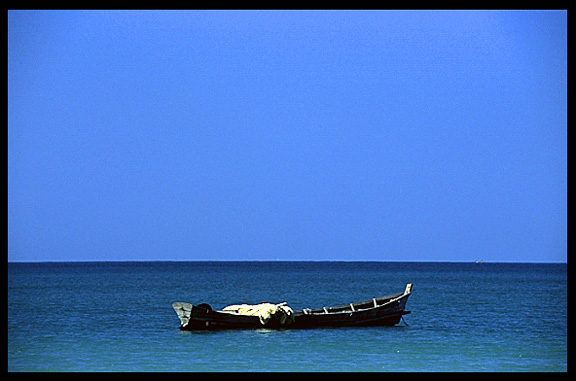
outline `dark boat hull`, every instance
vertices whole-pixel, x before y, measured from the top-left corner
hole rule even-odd
[[[314,309],[309,313],[305,310],[295,311],[295,321],[292,328],[307,328],[330,327],[363,326],[393,326],[399,323],[403,315],[411,313],[408,311],[404,311],[409,294],[402,297],[400,293],[396,298],[400,298],[386,305],[378,307],[352,310],[349,305],[347,309],[342,308],[333,312],[328,308],[328,313],[314,313]],[[340,307],[331,307],[335,309]]]
[[[186,326],[181,326],[180,329],[189,331],[200,330],[231,329],[245,329],[268,328],[281,328],[282,326],[277,317],[272,317],[267,323],[263,325],[258,317],[254,316],[247,316],[237,315],[216,311],[214,311],[196,306],[193,306],[190,321]]]
[[[291,321],[282,323],[279,316],[273,316],[266,324],[262,324],[258,316],[244,316],[217,311],[205,306],[197,306],[185,303],[173,303],[174,308],[179,316],[185,314],[185,320],[181,318],[182,324],[180,329],[189,331],[202,330],[229,329],[255,329],[259,328],[286,329],[297,329],[331,327],[378,326],[393,326],[399,323],[403,315],[411,313],[405,310],[406,304],[411,292],[411,285],[408,285],[405,292],[346,305],[314,309],[294,310]]]

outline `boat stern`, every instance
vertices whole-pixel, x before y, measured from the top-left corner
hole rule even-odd
[[[172,305],[179,318],[181,322],[181,328],[185,327],[189,324],[192,312],[193,306],[193,305],[189,303],[179,302],[174,302],[176,303],[172,303]]]

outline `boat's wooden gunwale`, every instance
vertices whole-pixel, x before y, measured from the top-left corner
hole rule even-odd
[[[359,302],[336,306],[320,308],[297,310],[307,314],[329,314],[352,313],[366,311],[386,306],[399,300],[408,294],[399,293],[394,295],[367,300]]]

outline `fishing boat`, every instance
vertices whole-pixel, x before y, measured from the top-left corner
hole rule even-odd
[[[405,309],[408,298],[411,293],[412,284],[408,284],[404,292],[354,303],[330,307],[297,310],[293,310],[284,303],[277,304],[265,303],[257,305],[234,305],[226,307],[219,311],[215,311],[207,304],[193,305],[189,303],[177,302],[172,304],[181,322],[180,329],[190,331],[198,330],[227,329],[284,328],[311,328],[361,326],[393,326],[399,323],[403,315],[410,314]]]

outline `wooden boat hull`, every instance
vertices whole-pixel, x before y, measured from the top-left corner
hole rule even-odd
[[[279,316],[274,316],[264,325],[257,316],[245,316],[216,311],[205,305],[197,306],[186,303],[174,303],[173,306],[181,320],[180,329],[189,331],[200,330],[227,329],[246,329],[267,328],[296,329],[330,327],[377,326],[392,326],[399,323],[403,315],[411,313],[405,310],[406,304],[411,292],[411,284],[408,284],[404,293],[401,293],[345,305],[312,309],[294,310],[291,321],[282,323]]]
[[[281,328],[282,326],[279,321],[278,317],[272,317],[266,324],[262,324],[259,317],[255,316],[245,316],[215,311],[205,308],[197,306],[192,306],[192,311],[190,316],[190,320],[186,326],[181,325],[180,329],[189,331],[200,330],[231,329],[245,329],[268,328]]]
[[[409,295],[398,294],[391,297],[396,300],[384,305],[374,307],[362,308],[358,308],[358,305],[365,306],[375,301],[373,300],[357,303],[353,303],[352,305],[327,308],[328,312],[315,310],[308,311],[306,310],[295,311],[295,321],[292,328],[340,327],[351,326],[393,326],[399,323],[403,315],[411,313],[405,310],[405,308]],[[351,306],[355,306],[354,311]]]

